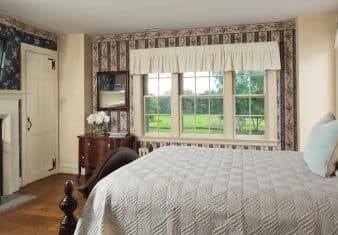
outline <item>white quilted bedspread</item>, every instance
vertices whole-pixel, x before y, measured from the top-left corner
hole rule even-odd
[[[277,152],[222,149],[218,148],[180,147],[168,146],[156,150],[148,155],[133,162],[102,179],[92,192],[86,204],[83,212],[78,222],[75,234],[202,234],[334,234],[338,234],[338,177],[328,178],[322,178],[311,173],[303,161],[302,153],[296,152]]]

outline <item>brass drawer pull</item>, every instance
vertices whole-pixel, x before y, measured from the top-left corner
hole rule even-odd
[[[80,157],[84,160],[85,158],[85,156]]]
[[[108,144],[107,147],[110,148],[110,144]]]
[[[90,146],[90,143],[86,144],[89,146]]]

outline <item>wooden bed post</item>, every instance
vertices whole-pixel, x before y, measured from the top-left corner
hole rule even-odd
[[[73,183],[71,180],[67,180],[65,184],[64,189],[65,195],[59,205],[60,209],[64,212],[65,216],[63,218],[60,222],[60,224],[59,235],[71,235],[74,233],[77,221],[77,220],[73,213],[77,207],[77,201],[73,196],[73,189],[74,191]]]

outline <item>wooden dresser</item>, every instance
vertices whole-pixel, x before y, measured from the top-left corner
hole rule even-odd
[[[134,142],[134,137],[130,136],[121,138],[115,138],[104,136],[97,137],[90,134],[86,134],[84,135],[78,136],[79,142],[79,155],[78,176],[80,179],[81,173],[81,167],[86,168],[86,174],[88,173],[90,174],[97,166],[101,161],[105,159],[107,153],[120,147],[126,147],[133,148]]]

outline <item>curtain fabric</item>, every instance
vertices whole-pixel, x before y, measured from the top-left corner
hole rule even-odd
[[[271,42],[244,43],[234,44],[215,45],[199,46],[163,48],[142,49],[130,50],[130,70],[131,74],[137,74],[160,73],[164,72],[173,73],[180,73],[194,71],[225,71],[248,70],[281,70],[280,54],[278,42]]]

